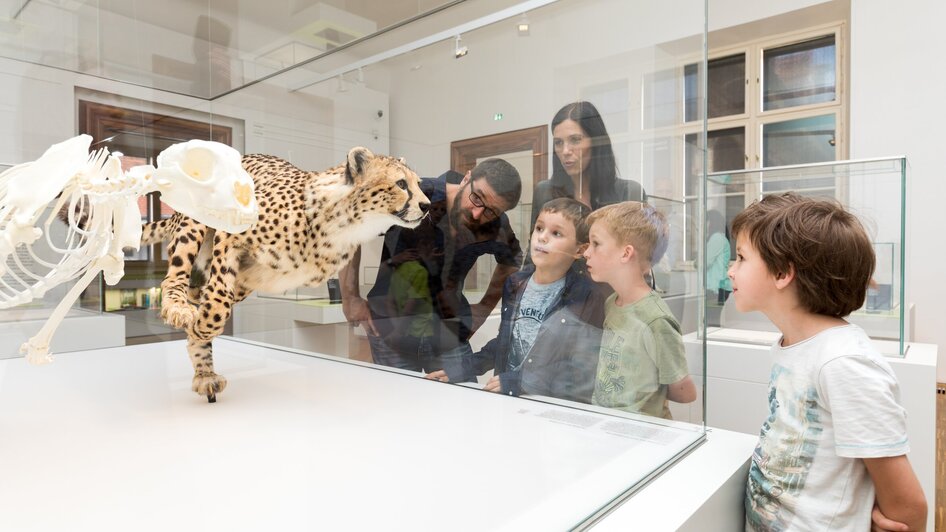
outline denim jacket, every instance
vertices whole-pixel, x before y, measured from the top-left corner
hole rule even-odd
[[[502,386],[502,393],[510,395],[533,394],[589,403],[594,387],[604,313],[604,293],[588,277],[571,270],[566,275],[565,285],[559,297],[552,302],[535,340],[520,369],[513,371],[505,371],[513,339],[513,326],[523,294],[533,271],[522,271],[514,274],[505,282],[502,303],[501,322],[498,335],[469,359],[471,374],[480,375],[491,369],[496,369]]]

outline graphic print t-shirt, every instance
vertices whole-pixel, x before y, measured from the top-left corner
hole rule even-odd
[[[762,426],[760,438],[752,458],[746,494],[746,529],[772,531],[848,530],[869,531],[875,489],[861,458],[892,457],[908,453],[905,412],[899,403],[899,387],[891,368],[873,346],[865,332],[854,324],[829,329],[787,348],[773,346],[774,361],[769,386],[769,416]]]
[[[679,324],[663,300],[656,293],[652,292],[638,301],[622,307],[616,304],[617,293],[611,294],[605,303],[605,320],[592,404],[642,414],[670,419],[671,415],[667,401],[668,385],[675,383],[689,375]]]
[[[523,361],[534,343],[540,327],[551,305],[558,297],[565,285],[565,277],[548,284],[539,284],[531,276],[521,298],[513,327],[512,347],[505,371],[513,371],[520,368]]]

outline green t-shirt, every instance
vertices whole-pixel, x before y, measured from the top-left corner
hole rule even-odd
[[[398,315],[411,317],[410,321],[403,333],[408,336],[419,338],[432,336],[433,328],[431,312],[433,308],[428,283],[428,272],[418,261],[413,260],[398,265],[391,279],[389,292],[392,296]]]
[[[619,308],[615,303],[617,295],[613,294],[606,300],[604,328],[592,403],[600,406],[671,419],[667,398],[668,385],[679,381],[689,374],[679,324],[661,298],[652,292],[639,301]]]

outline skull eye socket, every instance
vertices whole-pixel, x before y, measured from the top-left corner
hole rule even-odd
[[[399,188],[403,190],[407,190],[407,184],[406,180],[402,179],[401,179],[396,182],[396,184]]]
[[[191,148],[185,154],[184,159],[180,165],[182,170],[193,179],[197,181],[205,181],[210,179],[212,175],[215,160],[214,155],[210,150],[203,148]]]

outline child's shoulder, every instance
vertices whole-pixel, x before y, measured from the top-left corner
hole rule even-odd
[[[638,301],[633,305],[640,316],[648,319],[646,321],[650,322],[661,319],[668,318],[675,319],[667,304],[657,292],[651,290],[646,296]]]
[[[871,357],[881,356],[872,343],[869,337],[859,326],[851,324],[844,324],[825,329],[811,337],[796,344],[798,350],[809,352],[824,353],[827,357],[833,354],[848,355],[856,355],[860,354]]]
[[[647,295],[631,304],[623,306],[618,306],[616,302],[616,294],[611,294],[606,301],[608,312],[619,313],[629,316],[634,320],[649,327],[653,327],[655,323],[662,323],[666,322],[679,331],[679,325],[675,317],[661,297],[655,292],[651,290]]]
[[[884,357],[873,344],[870,338],[859,326],[852,324],[846,324],[827,329],[799,343],[781,350],[793,358],[800,358],[818,367],[823,367],[831,362],[846,361],[862,366],[866,362],[867,366],[883,372],[892,374],[892,370]]]

